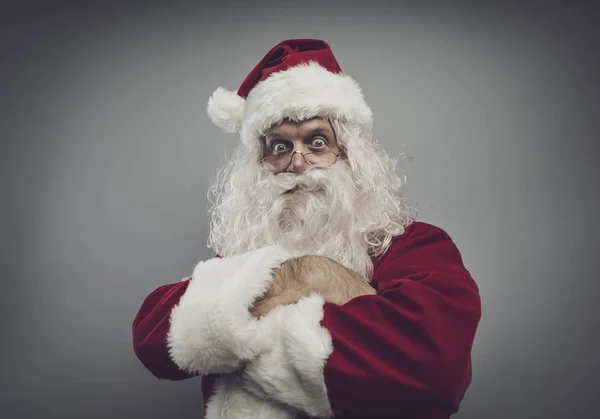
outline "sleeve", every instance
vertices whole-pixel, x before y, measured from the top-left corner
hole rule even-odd
[[[313,417],[325,418],[344,412],[366,417],[381,417],[391,413],[419,411],[433,408],[455,413],[471,379],[471,349],[481,314],[480,299],[477,285],[463,264],[460,253],[449,236],[441,229],[425,223],[414,223],[392,245],[375,271],[373,283],[379,294],[358,297],[341,306],[319,300],[313,296],[289,309],[280,329],[276,347],[249,363],[242,380],[249,391],[289,404]]]
[[[133,322],[132,328],[134,353],[145,367],[158,379],[182,380],[201,375],[205,409],[214,410],[226,405],[231,397],[216,393],[220,376],[236,371],[244,362],[272,345],[272,337],[257,328],[258,321],[249,313],[248,308],[267,288],[272,278],[272,269],[292,256],[281,246],[269,246],[246,254],[228,258],[218,257],[198,263],[192,276],[176,283],[161,286],[146,297]],[[282,412],[261,401],[254,405],[257,414],[268,411]],[[245,400],[256,399],[246,397],[239,390],[237,394]]]
[[[288,251],[280,246],[268,246],[248,253],[226,258],[218,257],[197,263],[192,277],[177,283],[161,286],[145,299],[133,322],[133,345],[136,356],[151,373],[160,379],[181,380],[201,374],[221,374],[235,372],[246,361],[273,345],[272,336],[265,332],[264,323],[260,323],[249,313],[249,308],[257,298],[264,294],[272,280],[272,270],[291,257]]]
[[[178,304],[181,297],[188,288],[191,277],[179,282],[160,286],[145,298],[133,321],[132,329],[134,354],[146,369],[158,379],[177,381],[185,380],[200,375],[197,373],[190,373],[179,368],[169,356],[167,345],[167,334],[170,326],[169,319],[172,309]],[[201,386],[205,409],[212,394],[216,375],[202,375],[201,380]]]
[[[189,279],[176,283],[160,286],[145,298],[139,310],[134,319],[132,327],[133,341],[133,349],[136,356],[146,369],[157,378],[176,381],[184,380],[197,375],[180,369],[170,357],[167,345],[167,335],[170,325],[169,320],[172,310],[179,302],[189,285]]]

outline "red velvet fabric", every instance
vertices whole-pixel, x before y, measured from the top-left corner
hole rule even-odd
[[[329,45],[325,41],[314,39],[292,39],[283,41],[272,48],[251,71],[243,82],[238,90],[237,94],[245,99],[256,84],[264,80],[274,72],[283,71],[295,66],[312,61],[316,62],[326,69],[334,73],[341,73],[341,69]]]
[[[342,306],[325,303],[322,324],[332,335],[334,350],[326,364],[324,373],[330,402],[337,419],[446,419],[456,411],[471,381],[471,348],[481,314],[480,298],[477,285],[464,265],[460,253],[449,236],[441,228],[415,221],[402,236],[397,237],[384,257],[376,263],[372,284],[378,291],[378,295],[359,297]],[[170,360],[166,346],[169,314],[187,288],[188,281],[161,286],[145,299],[134,321],[133,328],[134,351],[145,367],[155,376],[162,379],[180,380],[192,377],[183,372]],[[211,393],[213,377],[201,377],[205,404]]]
[[[187,288],[189,281],[181,281],[176,283],[164,285],[158,288],[146,297],[134,320],[132,328],[133,332],[133,346],[135,355],[150,372],[159,379],[178,380],[188,379],[192,376],[179,369],[169,356],[166,340],[170,325],[169,320],[171,309],[177,304]]]

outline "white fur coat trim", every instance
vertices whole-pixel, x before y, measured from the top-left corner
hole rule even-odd
[[[238,370],[243,362],[254,358],[273,346],[274,342],[270,332],[260,325],[258,320],[251,316],[249,309],[257,298],[264,294],[272,279],[272,270],[291,257],[289,252],[281,246],[270,246],[237,256],[225,258],[216,258],[198,263],[194,270],[190,283],[179,303],[171,312],[169,332],[167,336],[167,342],[171,358],[179,367],[190,372],[211,373],[228,373]]]
[[[245,100],[233,92],[220,87],[212,94],[207,106],[207,111],[212,121],[227,132],[240,132],[242,143],[254,147],[260,136],[273,125],[281,122],[286,118],[301,120],[317,117],[333,118],[354,123],[368,129],[372,128],[373,119],[371,109],[366,103],[358,83],[348,75],[332,73],[315,62],[309,62],[272,74],[253,88]]]
[[[215,385],[214,392],[207,404],[205,414],[205,419],[294,419],[296,416],[296,412],[286,407],[260,398],[245,390],[241,384],[236,373],[219,377]]]
[[[320,325],[323,315],[323,298],[319,295],[313,294],[294,305],[277,307],[259,321],[259,333],[264,334],[270,333],[274,340],[274,345],[248,362],[240,371],[219,378],[214,393],[208,401],[206,419],[294,419],[300,411],[316,418],[329,418],[333,416],[324,380],[324,366],[333,349],[330,333]]]

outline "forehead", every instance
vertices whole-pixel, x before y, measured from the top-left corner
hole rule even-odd
[[[268,132],[267,135],[301,135],[308,132],[318,130],[325,134],[333,134],[333,132],[329,121],[319,118],[315,118],[297,122],[293,121],[285,121],[278,125],[273,126]]]

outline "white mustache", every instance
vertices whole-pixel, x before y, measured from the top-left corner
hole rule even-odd
[[[209,193],[211,201],[211,225],[208,245],[218,253],[225,256],[238,254],[274,243],[280,243],[298,252],[327,256],[360,273],[367,275],[372,267],[370,255],[379,256],[385,252],[393,236],[403,232],[403,224],[410,221],[410,210],[399,193],[403,182],[395,171],[395,162],[368,136],[363,137],[356,127],[338,124],[337,128],[348,147],[348,154],[356,157],[340,161],[326,168],[310,167],[301,174],[286,172],[275,174],[268,171],[256,161],[261,153],[250,154],[240,148],[236,157],[227,164],[212,183]]]
[[[284,173],[276,174],[272,180],[272,186],[277,189],[277,194],[289,194],[295,192],[321,192],[327,189],[330,179],[329,180],[331,174],[328,170],[341,170],[332,166],[327,169],[311,169],[299,175],[291,173]]]

